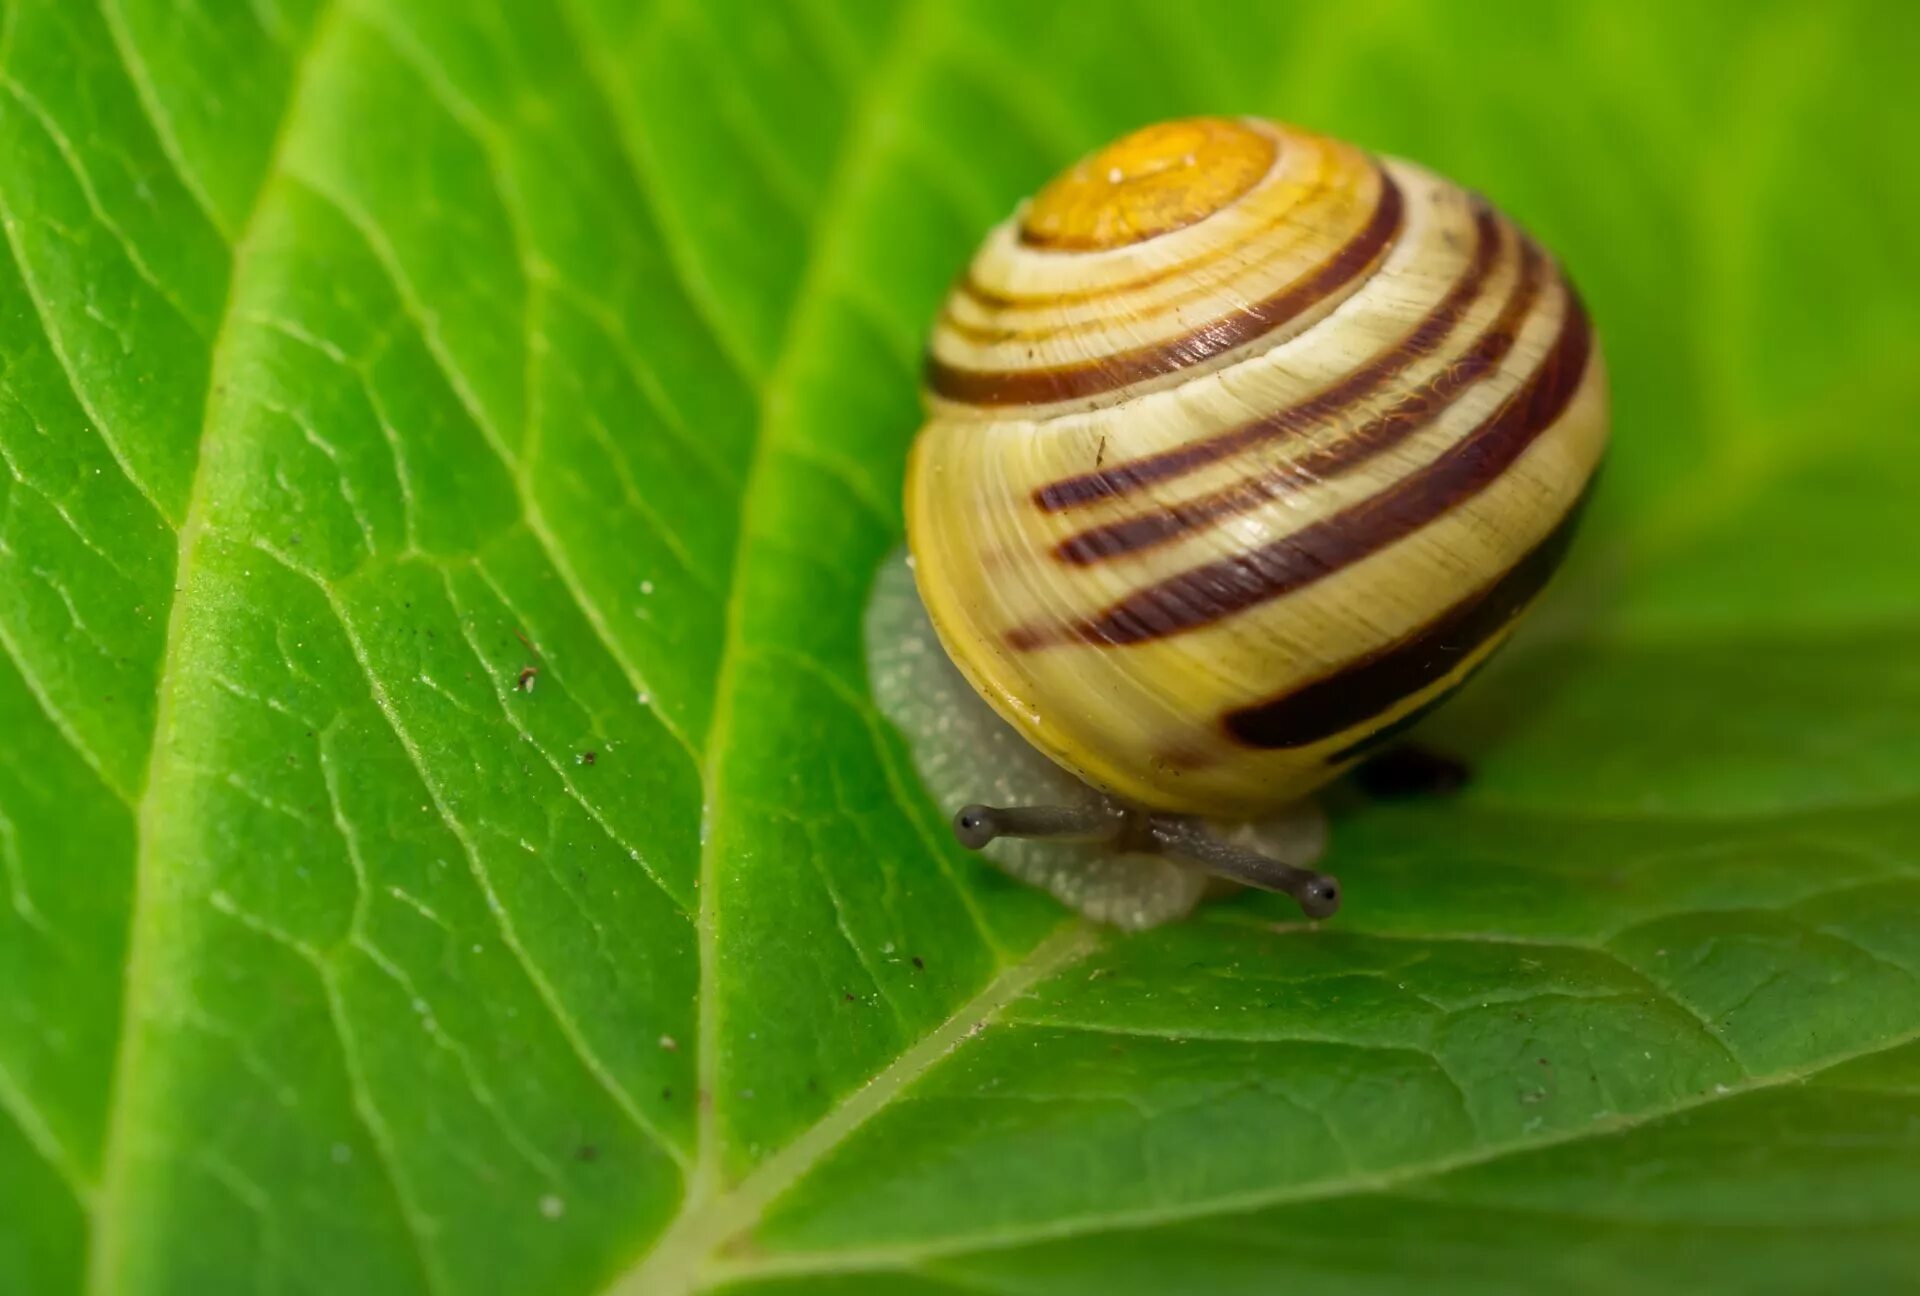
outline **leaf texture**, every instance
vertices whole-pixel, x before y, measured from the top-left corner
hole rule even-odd
[[[1889,1289],[1920,1269],[1920,788],[1919,373],[1912,76],[1920,30],[1899,3],[1229,6],[1200,18],[1163,5],[374,0],[11,0],[0,24],[0,995],[0,1291],[725,1292],[1433,1291]],[[895,543],[923,326],[978,235],[1063,162],[1135,123],[1196,110],[1268,112],[1424,161],[1485,191],[1564,255],[1600,322],[1616,384],[1616,447],[1583,546],[1518,645],[1435,726],[1479,771],[1460,799],[1389,807],[1336,797],[1334,852],[1349,908],[1318,930],[1253,897],[1135,938],[1093,931],[958,851],[868,692],[859,625],[872,576]]]

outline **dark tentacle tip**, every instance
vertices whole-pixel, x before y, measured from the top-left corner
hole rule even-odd
[[[1296,897],[1302,911],[1310,919],[1321,919],[1329,917],[1338,911],[1341,901],[1340,885],[1335,877],[1324,874],[1314,876],[1302,885]]]
[[[992,808],[984,805],[973,804],[960,809],[953,821],[953,829],[956,838],[962,846],[970,850],[980,850],[999,835],[998,823]]]

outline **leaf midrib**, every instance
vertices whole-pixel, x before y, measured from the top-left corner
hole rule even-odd
[[[735,679],[743,649],[744,585],[752,543],[753,503],[763,491],[771,427],[789,382],[810,303],[820,294],[824,275],[831,269],[831,244],[865,170],[873,140],[874,110],[881,91],[904,73],[909,26],[921,22],[928,6],[921,0],[914,11],[897,18],[879,66],[853,116],[825,187],[817,233],[792,301],[779,353],[761,394],[755,432],[744,481],[715,690],[715,704],[700,768],[704,795],[702,845],[699,864],[700,902],[695,924],[700,964],[696,1027],[698,1084],[704,1094],[719,1094],[718,1057],[719,1048],[718,931],[715,910],[725,810],[719,794],[721,770],[732,728]],[[716,1113],[711,1102],[702,1104],[698,1118],[695,1168],[676,1219],[668,1226],[667,1236],[685,1227],[718,1191],[720,1149]]]
[[[247,214],[233,242],[226,291],[212,341],[186,513],[180,524],[171,600],[157,683],[154,728],[135,816],[136,842],[129,901],[128,944],[116,1054],[109,1084],[98,1193],[91,1215],[83,1288],[97,1296],[110,1296],[126,1206],[130,1148],[131,1097],[139,1091],[141,1010],[148,967],[154,958],[155,821],[163,809],[153,795],[156,773],[166,758],[187,602],[181,595],[206,518],[206,451],[240,283],[244,258],[275,181],[282,175],[285,148],[317,57],[345,9],[339,0],[325,0],[293,62],[287,95],[267,153],[268,160]],[[166,154],[197,203],[205,203],[170,132],[150,108],[146,90],[135,91]],[[118,25],[111,24],[116,54],[137,87],[150,75],[131,71],[141,64],[133,45],[120,41]]]
[[[761,392],[758,419],[743,488],[712,717],[701,767],[705,804],[696,931],[700,962],[696,1065],[701,1092],[722,1093],[719,1074],[718,873],[726,841],[722,770],[732,739],[737,670],[746,651],[742,592],[753,557],[755,502],[766,489],[766,469],[773,433],[812,325],[814,303],[823,301],[849,211],[873,163],[884,105],[900,100],[923,45],[932,8],[922,0],[897,18],[854,111],[826,184],[809,254],[793,298],[778,353]],[[760,1211],[914,1078],[1049,970],[1091,948],[1080,925],[1073,924],[1004,969],[981,993],[730,1188],[721,1186],[719,1121],[711,1103],[702,1104],[698,1118],[696,1161],[680,1210],[665,1231],[607,1288],[610,1293],[671,1293],[691,1290],[712,1251],[755,1222]]]

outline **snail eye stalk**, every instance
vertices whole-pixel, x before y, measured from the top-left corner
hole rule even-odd
[[[955,836],[966,849],[978,851],[996,838],[1005,837],[1101,842],[1114,841],[1126,827],[1123,813],[1105,803],[1085,806],[1047,805],[1004,807],[970,804],[957,813],[953,822]]]
[[[1103,843],[1127,852],[1159,855],[1251,888],[1289,895],[1310,919],[1330,918],[1340,907],[1341,892],[1336,878],[1224,841],[1195,817],[1139,811],[1106,800],[1089,806],[1046,805],[999,807],[971,803],[953,818],[954,835],[965,848],[978,851],[997,838],[1038,838]]]
[[[1341,894],[1338,880],[1331,875],[1292,865],[1273,857],[1232,844],[1217,837],[1191,816],[1153,815],[1148,828],[1164,855],[1196,865],[1209,873],[1260,890],[1286,894],[1298,904],[1307,918],[1320,919],[1332,916],[1340,906]]]

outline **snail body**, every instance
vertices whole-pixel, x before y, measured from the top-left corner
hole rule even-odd
[[[1118,807],[1231,822],[1261,819],[1296,803],[1446,698],[1501,645],[1563,556],[1608,435],[1604,365],[1584,308],[1552,258],[1482,199],[1414,165],[1265,120],[1203,118],[1144,128],[1071,167],[991,234],[951,293],[932,331],[926,379],[929,416],[911,450],[904,496],[917,590],[947,655],[969,685],[1027,744]]]

